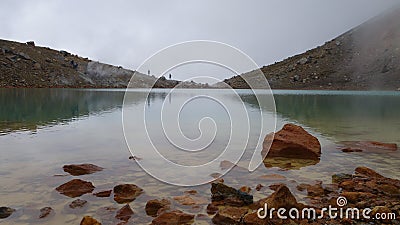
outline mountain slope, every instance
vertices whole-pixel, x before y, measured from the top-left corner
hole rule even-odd
[[[44,47],[35,46],[34,42],[21,43],[4,40],[0,40],[0,87],[48,87],[91,88],[123,88],[127,87],[128,83],[134,72],[130,70],[119,67],[92,61],[87,58],[83,58],[64,51],[59,51]],[[149,87],[155,82],[154,87],[172,88],[181,82],[173,80],[168,80],[162,77],[158,79],[155,77],[142,74],[136,74],[139,78],[140,83],[134,85],[139,88]],[[180,86],[191,86],[184,83]]]
[[[302,54],[294,56],[275,64],[262,67],[261,70],[264,73],[273,89],[322,89],[345,90],[400,90],[400,7],[372,19],[361,25],[328,42],[321,46],[308,51]],[[234,88],[249,88],[240,75],[232,78],[223,81]],[[250,72],[242,75],[250,78],[254,77],[254,72]]]

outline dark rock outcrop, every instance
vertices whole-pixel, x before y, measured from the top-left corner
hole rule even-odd
[[[16,210],[9,207],[0,207],[0,219],[3,219],[8,217],[12,215],[15,211]]]
[[[238,206],[242,206],[249,205],[253,203],[253,196],[249,194],[228,186],[222,183],[212,183],[211,191],[212,197],[211,195],[212,202],[215,202],[222,205]]]

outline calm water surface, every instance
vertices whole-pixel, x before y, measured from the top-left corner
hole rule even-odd
[[[210,184],[193,187],[177,187],[163,183],[146,174],[134,161],[128,159],[130,153],[125,143],[122,127],[122,104],[125,90],[29,89],[0,89],[0,205],[18,209],[10,218],[0,220],[0,224],[78,224],[84,215],[91,215],[107,224],[117,222],[101,211],[102,207],[122,208],[111,198],[97,198],[89,194],[79,197],[90,202],[86,208],[74,211],[67,207],[74,199],[61,195],[54,190],[58,186],[72,179],[72,176],[54,176],[65,174],[62,169],[64,164],[92,163],[105,168],[102,172],[78,177],[93,182],[96,191],[108,190],[121,183],[133,183],[143,188],[145,192],[130,204],[135,213],[132,219],[133,224],[149,223],[153,218],[146,216],[144,206],[148,200],[166,198],[183,195],[184,191],[194,189],[198,191],[197,197],[210,201]],[[356,166],[368,166],[386,176],[400,179],[400,152],[378,154],[368,153],[343,153],[335,148],[335,144],[344,141],[373,140],[400,144],[400,92],[336,92],[314,91],[275,91],[277,126],[278,130],[287,122],[299,124],[319,139],[322,145],[322,156],[320,162],[292,162],[293,168],[282,168],[288,162],[276,160],[263,164],[252,174],[238,166],[223,177],[226,184],[238,188],[245,185],[254,188],[258,184],[268,185],[279,182],[285,182],[300,201],[307,201],[303,193],[297,191],[295,187],[299,183],[320,181],[330,183],[332,174],[342,172],[351,174]],[[205,101],[200,104],[191,105],[183,116],[182,131],[195,138],[198,133],[196,121],[207,113],[215,117],[219,124],[220,131],[225,131],[224,125],[228,124],[225,113],[212,103]],[[153,112],[164,104],[172,104],[184,95],[196,95],[200,90],[184,90],[167,97],[168,90],[156,90],[147,101],[149,125],[156,124],[160,116]],[[239,90],[240,95],[250,116],[250,122],[256,125],[259,120],[257,102],[249,91]],[[218,149],[226,144],[226,138],[222,134],[215,143],[216,147],[195,158],[202,163],[219,154]],[[205,214],[206,204],[201,204],[199,208],[180,205],[172,200],[173,208],[196,214]],[[164,151],[180,163],[190,162],[190,158],[178,152],[174,153],[165,145]],[[42,220],[38,220],[39,208],[50,206],[57,212],[50,217]],[[144,92],[136,91],[137,98],[128,104],[129,109],[134,113],[139,102],[146,100]],[[268,196],[272,191],[265,187],[259,192],[252,192],[256,200]],[[268,174],[280,174],[287,178],[282,180],[272,180],[259,177]],[[246,153],[238,165],[247,168],[249,157]],[[219,91],[220,96],[228,101],[235,99],[223,91]],[[196,219],[196,224],[209,224],[210,218]],[[249,151],[256,145],[256,140],[250,136]],[[216,172],[222,172],[220,168],[215,168]],[[143,161],[148,160],[144,154]]]

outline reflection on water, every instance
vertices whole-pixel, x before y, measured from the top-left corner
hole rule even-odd
[[[199,197],[210,199],[210,184],[194,187],[176,187],[161,182],[148,175],[133,161],[128,159],[130,155],[125,143],[122,127],[121,107],[125,90],[22,89],[0,89],[0,132],[5,135],[0,135],[0,173],[1,177],[0,194],[0,203],[18,210],[13,216],[5,220],[0,220],[0,224],[23,224],[44,223],[36,218],[41,207],[51,206],[56,212],[55,216],[43,222],[50,224],[78,224],[84,215],[91,215],[97,218],[105,218],[101,211],[101,207],[113,207],[118,209],[122,207],[114,202],[112,198],[97,198],[89,194],[79,197],[89,202],[89,206],[82,211],[76,212],[66,210],[73,199],[63,196],[54,191],[56,187],[72,179],[71,176],[53,176],[62,173],[62,165],[74,163],[93,163],[106,169],[101,172],[80,177],[93,183],[96,188],[94,192],[112,189],[115,185],[123,183],[133,183],[144,189],[145,193],[137,198],[131,205],[135,213],[133,219],[133,224],[147,224],[153,219],[145,215],[144,206],[149,199],[159,199],[182,195],[184,191],[196,189]],[[399,178],[400,170],[398,166],[400,156],[398,151],[390,154],[358,153],[345,153],[328,148],[336,142],[345,141],[369,140],[400,143],[400,119],[400,94],[392,93],[365,93],[336,92],[278,91],[275,96],[278,119],[276,129],[281,129],[284,124],[289,122],[298,124],[317,137],[323,146],[320,162],[289,162],[284,160],[266,161],[266,166],[261,166],[251,173],[244,169],[248,167],[249,156],[245,155],[239,166],[223,177],[226,184],[238,188],[245,185],[254,189],[258,183],[266,187],[277,181],[260,179],[260,175],[279,174],[287,179],[283,180],[300,201],[304,202],[306,197],[294,187],[300,183],[312,183],[318,179],[329,184],[333,173],[352,173],[357,166],[367,166],[388,177]],[[179,96],[175,95],[167,96],[168,90],[157,90],[147,99],[146,106],[150,111],[159,108],[164,100],[172,106]],[[257,104],[248,91],[240,90],[241,95],[251,115],[257,115]],[[172,208],[195,214],[206,214],[206,204],[194,208],[180,205],[175,202]],[[133,111],[137,104],[146,100],[146,93],[139,90],[132,98],[130,107]],[[272,191],[265,188],[258,192],[252,191],[255,200],[268,196]],[[182,94],[196,94],[199,90],[184,90]],[[194,105],[192,110],[207,109],[208,105],[201,107]],[[254,149],[254,137],[247,148]],[[257,124],[260,118],[254,117],[251,122]],[[28,130],[36,132],[18,132],[22,130]],[[235,99],[227,94],[224,98]],[[222,169],[218,168],[215,172],[222,173]],[[206,221],[211,222],[207,216]]]
[[[107,111],[111,111],[117,108],[120,108],[124,93],[116,91],[91,91],[68,89],[0,89],[0,134],[4,134],[16,131],[25,131],[23,130],[36,131],[38,128],[67,122],[93,114],[100,113]]]

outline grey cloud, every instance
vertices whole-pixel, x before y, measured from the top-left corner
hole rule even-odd
[[[213,0],[195,1],[150,1],[94,1],[80,1],[76,0],[68,1],[57,0],[51,1],[19,1],[7,0],[1,2],[0,13],[0,38],[21,41],[34,40],[38,45],[67,50],[92,59],[133,69],[140,65],[150,55],[167,46],[184,41],[200,39],[220,41],[234,46],[244,51],[260,65],[266,65],[319,45],[376,15],[398,3],[398,0],[333,0],[329,1],[313,0],[276,0],[239,1],[231,0],[217,1]]]

